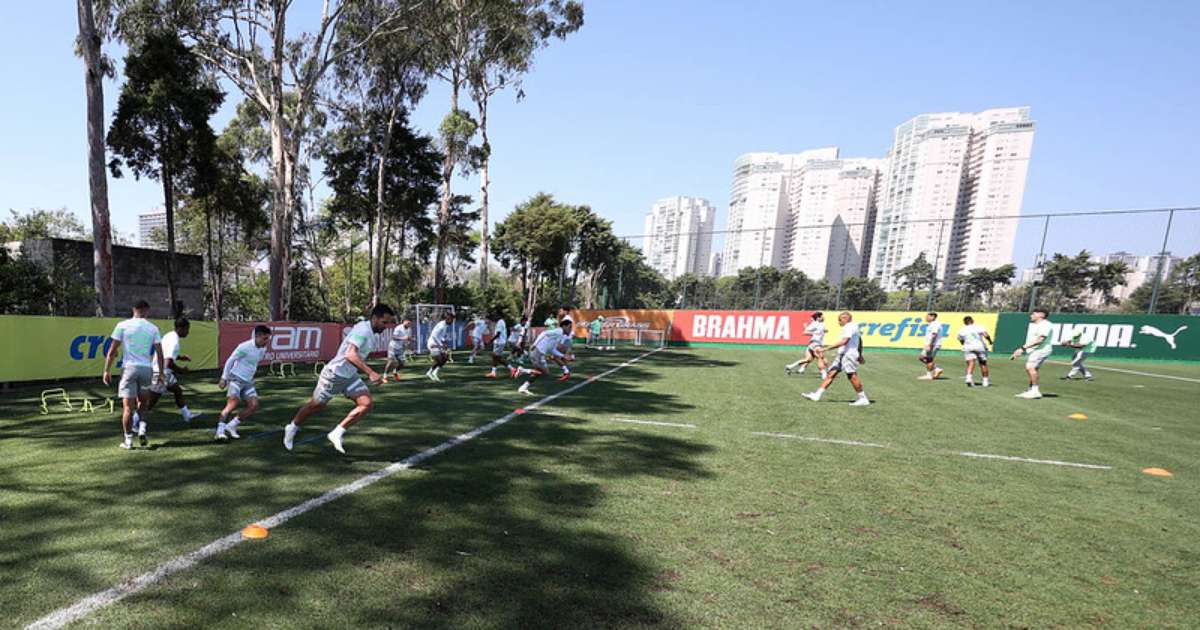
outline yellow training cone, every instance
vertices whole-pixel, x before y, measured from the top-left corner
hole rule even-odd
[[[1142,469],[1142,472],[1149,475],[1163,477],[1173,477],[1173,474],[1169,471],[1163,468],[1153,467]]]
[[[1079,412],[1069,414],[1068,418],[1075,420],[1084,420],[1088,419],[1088,416]]]
[[[241,533],[242,533],[243,538],[250,539],[261,539],[266,538],[269,534],[268,530],[257,523],[255,523],[244,528]]]

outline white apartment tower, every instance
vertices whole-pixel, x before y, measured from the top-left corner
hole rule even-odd
[[[784,244],[788,237],[787,230],[790,219],[788,184],[793,175],[811,160],[836,160],[839,153],[837,147],[827,147],[794,154],[764,153],[751,153],[742,155],[736,160],[730,197],[728,227],[720,271],[724,275],[736,275],[740,269],[748,267],[770,266],[781,267],[784,262]]]
[[[644,251],[648,264],[669,280],[688,273],[707,275],[711,261],[712,235],[716,209],[707,199],[677,196],[658,200],[646,216],[645,223]]]
[[[801,271],[811,278],[839,283],[846,277],[866,275],[874,221],[877,188],[885,161],[880,159],[838,159],[834,160],[814,160],[806,163],[788,180],[789,220],[783,250],[783,267]]]
[[[952,278],[973,268],[999,266],[1011,262],[1018,220],[989,218],[1019,215],[1035,129],[1027,107],[988,109],[979,113],[940,113],[920,115],[896,127],[892,146],[885,160],[877,204],[878,208],[873,243],[870,249],[869,276],[878,279],[886,290],[899,288],[895,271],[910,264],[922,253],[935,265],[939,279]]]
[[[163,242],[166,225],[166,215],[165,211],[158,211],[150,213],[138,215],[139,225],[139,245],[144,248],[161,247]]]

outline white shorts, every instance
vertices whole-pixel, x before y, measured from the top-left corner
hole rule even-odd
[[[156,378],[150,388],[150,391],[160,395],[164,393],[170,388],[178,384],[177,379],[172,371],[168,370],[164,372],[164,377],[161,382]]]
[[[388,352],[388,359],[399,361],[401,364],[405,363],[406,354],[404,346],[394,345],[389,345]]]
[[[921,359],[926,359],[932,361],[935,359],[936,355],[940,349],[940,347],[936,347],[930,350],[923,348],[922,349],[919,355]]]
[[[963,350],[964,360],[969,361],[973,360],[978,362],[982,365],[987,363],[988,357],[988,352],[985,350]]]
[[[151,366],[130,365],[123,367],[118,389],[118,396],[122,399],[135,399],[144,391],[152,391],[152,387],[155,380]]]
[[[441,347],[430,347],[429,351],[431,358],[436,358],[445,355],[447,351]]]
[[[548,372],[548,368],[545,354],[535,348],[529,352],[529,356],[532,364],[535,368],[544,372]]]
[[[312,395],[312,399],[322,404],[326,404],[338,395],[343,395],[352,399],[364,393],[369,393],[368,387],[357,374],[350,377],[339,376],[332,370],[325,368],[321,373]]]
[[[1046,349],[1044,350],[1036,350],[1028,354],[1025,365],[1028,368],[1038,369],[1049,357],[1052,351],[1051,349]]]
[[[819,342],[812,342],[807,346],[807,350],[815,355],[819,354],[823,348],[823,344]]]
[[[227,383],[227,392],[226,397],[232,399],[236,399],[244,401],[258,397],[254,383],[234,378],[230,378]]]
[[[492,353],[497,356],[501,356],[505,354],[507,347],[507,342],[499,343],[494,341],[492,345]]]
[[[849,374],[856,374],[859,366],[859,354],[855,351],[838,355],[832,362],[829,368],[830,371],[837,371]]]

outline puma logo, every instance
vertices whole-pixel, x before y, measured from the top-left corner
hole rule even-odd
[[[1172,350],[1177,349],[1175,338],[1179,333],[1188,328],[1186,325],[1181,326],[1172,333],[1169,334],[1162,331],[1153,326],[1148,325],[1144,325],[1140,327],[1140,334],[1155,336],[1163,339],[1168,343]]]

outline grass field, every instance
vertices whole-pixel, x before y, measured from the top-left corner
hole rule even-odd
[[[111,628],[841,627],[887,625],[926,627],[1200,627],[1200,382],[1098,370],[1093,383],[1057,381],[1067,368],[1051,364],[1039,402],[1013,398],[1024,387],[1019,363],[995,360],[992,389],[964,388],[957,356],[946,353],[947,378],[917,382],[922,367],[910,354],[870,353],[862,374],[874,405],[850,409],[850,385],[840,380],[820,404],[799,398],[817,385],[815,375],[784,377],[785,351],[705,348],[664,350],[373,485],[296,517],[257,541],[247,541],[90,615],[80,624]],[[339,456],[320,437],[349,407],[340,400],[302,432],[295,453],[281,447],[279,429],[311,391],[312,375],[285,380],[259,376],[264,411],[242,428],[242,441],[213,444],[210,432],[222,397],[209,377],[183,380],[201,427],[183,425],[168,399],[151,422],[152,449],[121,451],[118,421],[108,414],[38,414],[33,390],[6,391],[0,406],[0,627],[19,627],[260,520],[538,400],[519,395],[512,380],[485,381],[478,366],[447,365],[441,385],[423,381],[424,362],[409,368],[405,383],[378,387],[375,412],[347,435],[348,456]],[[594,376],[641,352],[580,353],[577,372]],[[1200,380],[1200,366],[1118,363],[1115,368]],[[965,452],[1104,466],[1088,468],[964,456]],[[539,382],[539,397],[580,383]],[[1148,477],[1141,468],[1169,468],[1173,478]],[[100,382],[67,387],[101,393]]]

